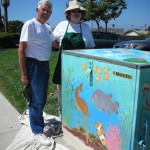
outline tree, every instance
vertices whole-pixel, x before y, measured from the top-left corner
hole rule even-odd
[[[115,26],[115,25],[116,24],[112,24],[113,30]]]
[[[81,2],[84,8],[85,7],[88,11],[88,15],[84,21],[95,21],[98,27],[98,30],[100,30],[100,21],[101,19],[100,14],[100,10],[102,10],[101,7],[101,5],[99,1],[97,3],[97,0],[79,0],[79,2]]]
[[[109,20],[117,18],[121,15],[123,9],[127,9],[127,5],[125,1],[126,0],[79,0],[79,2],[81,2],[84,7],[89,11],[88,15],[85,21],[95,21],[98,27],[98,32],[100,29],[100,22],[101,20],[105,22],[106,26],[106,31],[107,29],[107,25]]]
[[[24,23],[22,21],[16,20],[12,20],[14,21],[9,21],[8,24],[8,31],[6,32],[13,33],[21,33],[21,30]]]
[[[109,20],[114,19],[120,16],[122,12],[122,10],[127,8],[126,4],[124,0],[103,0],[102,7],[104,7],[104,11],[102,13],[101,20],[103,20],[105,22],[106,26],[106,32],[107,30],[107,24]]]

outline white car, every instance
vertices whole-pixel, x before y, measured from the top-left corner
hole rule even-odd
[[[134,40],[122,41],[115,44],[114,44],[113,48],[122,48],[131,49],[135,49],[147,51],[150,51],[150,40],[146,39],[144,40]]]

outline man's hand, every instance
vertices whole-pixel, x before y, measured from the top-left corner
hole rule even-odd
[[[21,81],[25,88],[26,87],[27,87],[29,83],[28,76],[26,75],[22,75],[21,77]]]

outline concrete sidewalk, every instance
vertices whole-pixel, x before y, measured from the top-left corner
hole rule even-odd
[[[18,132],[21,128],[22,126],[19,121],[18,116],[20,115],[16,110],[3,95],[0,91],[0,150],[6,150],[7,147],[11,144]],[[55,141],[71,150],[76,150],[62,137],[58,137],[60,138],[56,138]]]
[[[1,150],[6,150],[7,147],[11,144],[15,137],[18,131],[21,129],[21,125],[17,117],[20,115],[16,110],[8,101],[2,94],[1,92],[0,94],[0,144]]]

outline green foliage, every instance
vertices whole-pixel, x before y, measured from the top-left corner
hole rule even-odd
[[[24,100],[22,92],[23,90],[23,86],[20,80],[21,77],[20,68],[18,61],[18,54],[17,49],[5,49],[4,51],[0,51],[0,92],[4,93],[3,94],[17,110],[21,113],[25,110],[26,106],[25,100]],[[58,115],[58,104],[57,97],[55,98],[50,97],[49,94],[50,93],[54,92],[56,89],[56,85],[52,84],[52,76],[56,64],[57,52],[52,52],[52,57],[50,63],[50,68],[51,72],[50,73],[49,88],[47,102],[46,106],[44,111],[49,114],[56,115]]]
[[[17,46],[15,45],[19,43],[19,39],[20,35],[15,33],[0,32],[0,48],[12,48]]]
[[[150,33],[150,25],[147,29]]]
[[[127,4],[126,4],[125,0],[79,0],[79,2],[81,2],[85,8],[89,11],[89,14],[87,18],[86,17],[86,21],[90,21],[91,20],[95,21],[98,27],[99,30],[100,27],[100,21],[102,20],[106,23],[108,23],[109,20],[114,19],[120,16],[122,12],[122,10],[127,8]]]
[[[0,32],[4,32],[5,28],[4,30],[4,26],[1,20],[0,22]]]
[[[143,39],[150,37],[150,31],[146,34],[140,33],[139,36],[142,37],[143,37]]]
[[[16,20],[12,20],[14,21],[9,21],[8,23],[8,27],[7,32],[12,33],[21,33],[21,30],[24,23],[22,21]]]
[[[150,31],[149,29],[147,36],[148,37],[150,37]]]
[[[16,47],[16,46],[19,42],[20,35],[23,24],[23,22],[16,20],[14,21],[9,21],[8,24],[7,32],[4,32],[4,27],[1,21],[0,24],[0,30],[1,28],[0,32],[1,30],[0,35],[0,48],[11,48]]]

